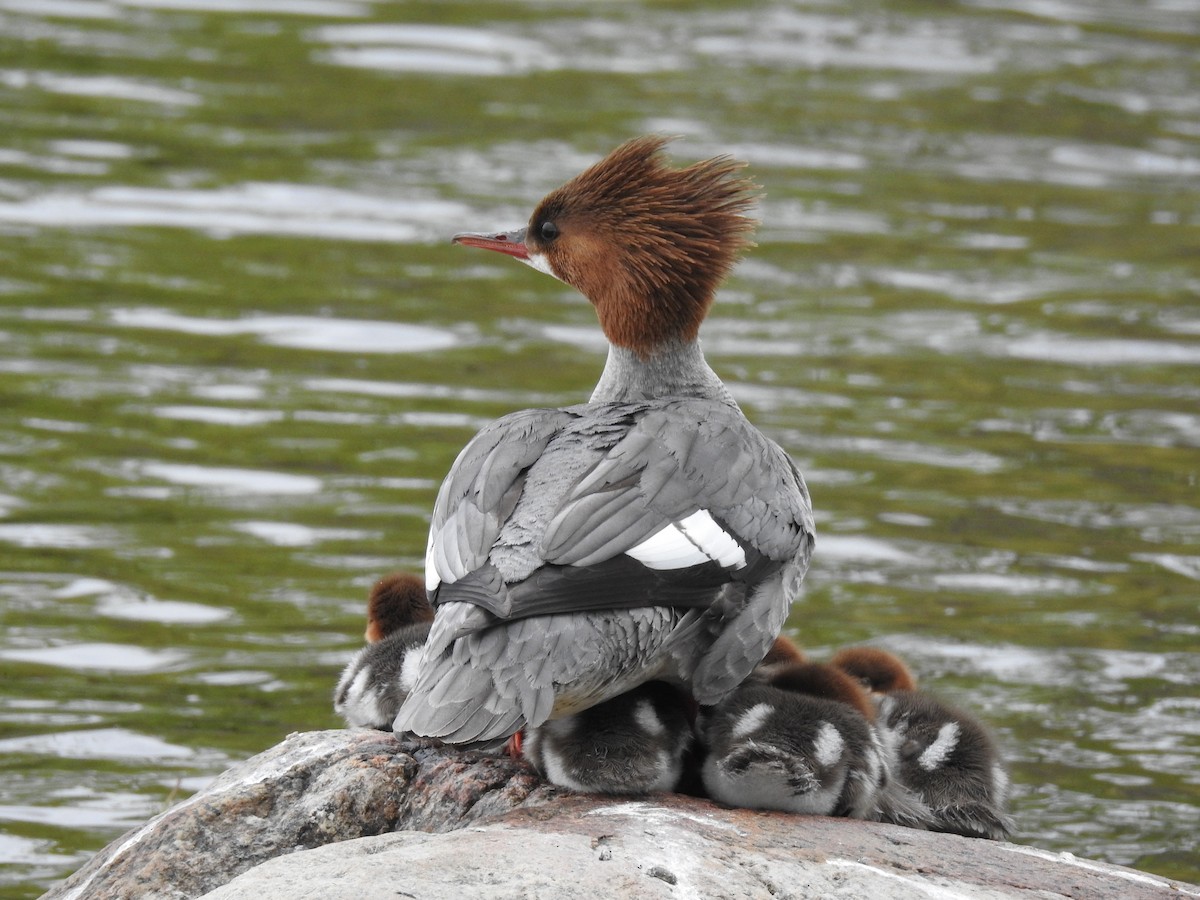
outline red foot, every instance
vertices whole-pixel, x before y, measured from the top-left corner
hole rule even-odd
[[[515,759],[521,759],[523,750],[523,731],[518,731],[509,738],[505,745],[505,751],[510,758]]]

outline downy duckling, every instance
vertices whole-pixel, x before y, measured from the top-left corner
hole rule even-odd
[[[627,795],[676,790],[683,773],[683,761],[693,737],[682,694],[672,686],[658,680],[642,684],[628,692],[570,716],[553,719],[525,733],[522,753],[551,783],[582,792]]]
[[[869,818],[879,786],[887,779],[881,749],[867,717],[873,710],[862,689],[847,675],[827,665],[802,662],[774,670],[764,679],[749,679],[734,695],[702,716],[699,727],[707,754],[701,770],[703,784],[711,797],[729,806],[781,810],[798,813]]]

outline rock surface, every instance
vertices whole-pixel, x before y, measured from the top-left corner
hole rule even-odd
[[[546,786],[521,763],[481,754],[398,742],[390,734],[368,731],[331,731],[296,735],[220,777],[210,787],[112,843],[45,898],[205,898],[209,900],[423,898],[695,897],[1014,898],[1131,898],[1200,897],[1200,889],[1136,871],[1025,847],[850,820],[724,809],[702,799],[663,794],[638,801],[575,795]]]
[[[87,898],[191,900],[270,858],[365,836],[404,830],[448,832],[483,818],[509,812],[527,803],[545,803],[555,792],[524,766],[509,759],[399,743],[392,734],[370,730],[295,733],[275,747],[222,774],[210,786],[111,843],[71,877],[45,894],[43,898]]]

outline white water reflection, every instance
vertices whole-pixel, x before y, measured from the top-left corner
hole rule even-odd
[[[84,192],[61,190],[0,202],[0,222],[45,227],[80,227],[89,228],[153,226],[197,229],[219,236],[242,234],[278,234],[340,240],[402,243],[443,241],[469,218],[470,208],[461,203],[424,196],[388,196],[309,184],[249,183],[204,191],[108,185]]]
[[[119,544],[119,537],[114,530],[102,527],[62,524],[34,523],[0,524],[0,542],[8,543],[25,548],[62,549],[77,549],[111,547]]]
[[[302,349],[349,353],[379,353],[432,352],[459,346],[464,342],[456,333],[434,327],[402,323],[303,316],[251,316],[235,319],[211,319],[188,316],[161,309],[140,308],[113,310],[110,320],[124,327],[174,331],[189,334],[211,336],[256,335],[269,344]]]
[[[1073,578],[1055,577],[1044,577],[997,572],[956,572],[933,574],[929,580],[937,587],[955,591],[972,591],[1036,597],[1048,595],[1091,595],[1110,592],[1113,588],[1085,583]]]
[[[146,672],[163,671],[173,668],[188,658],[186,653],[175,650],[154,650],[132,645],[105,643],[75,643],[40,648],[0,650],[0,658],[75,670],[88,670],[134,672]],[[6,742],[0,741],[0,748]]]
[[[223,407],[169,405],[156,407],[152,411],[154,415],[163,418],[239,427],[262,425],[281,421],[286,417],[282,411],[274,410],[239,409]]]
[[[180,464],[151,461],[129,463],[127,467],[136,476],[159,479],[183,486],[205,488],[218,493],[235,495],[252,494],[304,495],[318,493],[324,484],[321,479],[313,476],[230,467],[214,467],[189,464]]]
[[[122,7],[238,14],[261,14],[321,17],[360,17],[368,14],[372,8],[371,0],[356,2],[352,0],[109,0]]]
[[[1092,365],[1118,366],[1127,365],[1200,365],[1200,344],[1187,344],[1139,339],[1091,339],[1069,335],[1044,332],[1006,340],[992,339],[989,351],[1019,358],[1087,366]]]
[[[333,45],[318,58],[334,64],[390,71],[485,76],[516,74],[544,67],[555,57],[550,48],[530,39],[507,35],[499,30],[417,24],[329,25],[309,33],[312,40]]]
[[[884,540],[863,535],[844,535],[822,532],[819,539],[820,550],[816,562],[819,566],[828,563],[864,562],[874,565],[882,564],[917,565],[921,563],[921,558]]]
[[[278,546],[297,547],[312,546],[325,541],[377,540],[379,535],[357,529],[317,528],[302,525],[298,523],[273,521],[243,521],[231,523],[231,527],[239,531]]]
[[[746,16],[729,14],[712,22],[727,33],[702,35],[694,43],[696,52],[731,62],[819,69],[829,67],[869,70],[880,69],[962,75],[989,73],[998,69],[1001,57],[995,45],[988,48],[969,42],[960,23],[935,24],[932,20],[912,24],[880,23],[864,18],[830,16],[777,7],[755,18],[755,28],[747,28]]]
[[[47,18],[78,19],[115,19],[128,15],[127,8],[236,14],[262,14],[349,18],[364,16],[372,9],[370,0],[359,2],[352,0],[0,0],[0,10]]]
[[[415,398],[449,400],[464,402],[504,403],[513,405],[536,406],[560,405],[577,401],[560,394],[541,393],[430,383],[370,381],[362,379],[328,378],[314,378],[303,381],[304,388],[316,392],[348,393],[387,398]]]
[[[57,74],[52,72],[15,70],[0,70],[0,85],[15,89],[26,89],[33,88],[55,93],[90,97],[118,99],[172,106],[193,106],[202,103],[202,98],[195,93],[144,81],[114,76],[92,76]]]
[[[195,750],[121,728],[105,728],[75,731],[69,731],[0,740],[0,753],[33,753],[56,757],[79,759],[137,760],[166,762],[177,760],[193,759],[198,754]]]
[[[60,600],[94,597],[96,613],[111,618],[139,621],[150,621],[166,624],[208,624],[224,620],[233,615],[232,610],[185,601],[159,600],[125,586],[102,579],[86,577],[75,579],[53,592],[51,597]]]
[[[63,797],[61,791],[50,799],[61,802],[66,801],[65,805],[0,805],[0,820],[52,825],[68,828],[126,828],[139,824],[155,814],[161,808],[159,798],[128,793],[111,792],[89,793],[78,796]]]

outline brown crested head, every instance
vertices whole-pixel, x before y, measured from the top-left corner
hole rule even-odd
[[[368,601],[366,639],[368,643],[375,643],[405,626],[432,621],[434,613],[421,578],[407,573],[394,573],[379,579],[372,588]]]
[[[738,174],[744,164],[727,157],[708,159],[680,169],[669,166],[662,153],[666,137],[644,136],[629,141],[543,199],[534,212],[525,233],[525,245],[535,265],[543,260],[552,274],[579,290],[593,303],[608,341],[646,356],[671,339],[694,340],[716,290],[749,242],[754,223],[746,214],[755,201],[757,185]]]
[[[830,659],[830,664],[856,679],[873,693],[884,694],[896,691],[910,691],[916,689],[916,680],[904,662],[888,651],[873,647],[860,646],[841,649]]]

